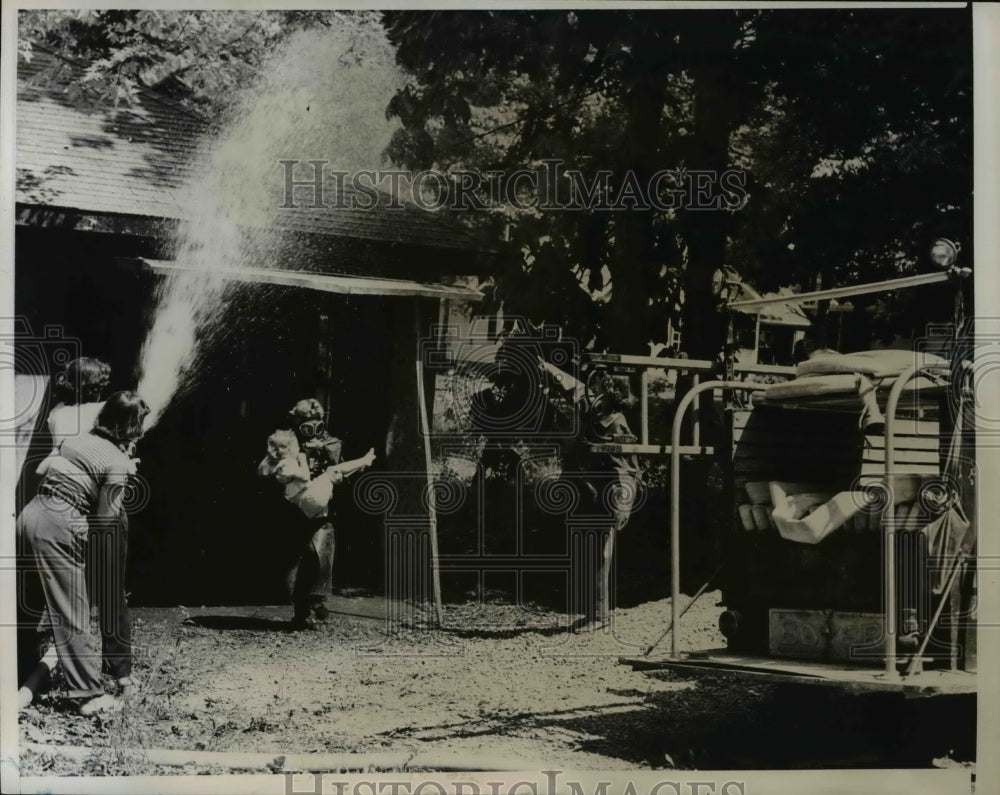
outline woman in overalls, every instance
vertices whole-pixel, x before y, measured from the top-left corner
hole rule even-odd
[[[72,699],[85,700],[79,711],[89,714],[120,705],[120,701],[104,693],[100,678],[102,654],[90,629],[90,602],[85,571],[88,545],[93,533],[102,538],[123,533],[122,504],[129,476],[136,473],[130,452],[143,430],[143,421],[150,411],[144,400],[134,392],[118,392],[111,396],[101,409],[92,430],[63,440],[56,454],[50,456],[37,494],[17,518],[16,530],[34,563],[34,584],[25,587],[28,594],[40,586],[51,623],[56,652]],[[121,593],[124,602],[123,556],[109,555],[101,564],[115,570],[103,572]],[[124,538],[110,546],[124,549]]]
[[[131,627],[125,599],[123,583],[114,581],[115,576],[123,576],[126,560],[127,518],[123,511],[120,518],[123,526],[112,532],[94,527],[87,549],[86,571],[89,597],[99,605],[104,664],[124,689],[131,684]],[[111,375],[110,365],[96,358],[80,357],[69,362],[55,380],[60,402],[47,414],[46,423],[52,446],[50,455],[40,463],[35,473],[39,480],[34,483],[34,492],[65,439],[90,433],[102,408]],[[40,660],[25,678],[19,691],[19,706],[23,708],[31,703],[36,695],[48,685],[51,673],[58,661],[55,647],[50,645]],[[18,640],[27,647],[38,647],[37,631],[30,631],[26,625]],[[45,633],[50,622],[44,615],[39,625]],[[21,624],[28,624],[33,616],[23,615],[18,619]]]

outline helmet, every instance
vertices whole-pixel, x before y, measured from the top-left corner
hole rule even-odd
[[[325,417],[325,413],[321,404],[314,398],[299,400],[289,413],[292,422],[297,425],[306,421],[313,420],[323,420]]]

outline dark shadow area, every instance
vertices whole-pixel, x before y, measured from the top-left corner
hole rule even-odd
[[[571,612],[569,584],[573,571],[570,516],[545,511],[540,507],[534,484],[523,485],[479,476],[465,492],[467,502],[454,512],[438,518],[441,553],[453,558],[442,565],[442,589],[445,601],[458,603],[493,589],[497,598],[512,602],[533,603],[555,611]],[[655,462],[646,469],[643,499],[616,538],[612,583],[614,606],[623,609],[670,597],[668,464]],[[714,459],[682,460],[681,546],[682,550],[681,592],[691,596],[713,575],[722,559],[719,544],[723,525],[730,520],[722,469]],[[460,558],[496,555],[511,560],[510,570],[520,568],[520,578],[489,568],[495,564],[485,561],[481,584],[467,570],[473,566]]]
[[[316,397],[332,406],[328,424],[333,435],[343,440],[344,459],[356,458],[373,446],[379,458],[375,468],[392,466],[384,450],[393,404],[386,361],[394,315],[413,308],[376,298],[358,299],[280,288],[234,294],[217,328],[225,330],[211,341],[211,353],[201,363],[196,381],[139,443],[144,475],[153,486],[148,504],[134,520],[144,530],[129,563],[137,603],[149,605],[176,603],[261,605],[286,603],[283,576],[301,553],[310,532],[298,509],[283,498],[281,487],[256,475],[256,467],[266,451],[266,439],[274,429],[287,426],[289,408],[302,397]],[[336,531],[335,585],[380,591],[383,577],[383,518],[361,510],[353,498],[353,483],[347,482],[335,497],[336,514],[329,517]],[[325,345],[331,370],[316,366],[316,347]],[[189,572],[183,583],[177,581],[176,571]]]
[[[594,737],[581,743],[580,750],[615,756],[651,766],[696,769],[781,769],[928,768],[935,758],[949,756],[957,761],[972,761],[975,756],[975,697],[953,696],[909,700],[896,693],[849,694],[832,687],[811,685],[749,685],[743,680],[704,679],[689,689],[648,695],[644,709],[557,721],[560,727]]]
[[[975,697],[967,696],[909,700],[896,693],[849,694],[829,686],[749,684],[744,680],[715,678],[682,685],[678,690],[645,695],[645,703],[635,704],[639,691],[608,691],[629,700],[600,706],[507,715],[486,714],[466,721],[406,729],[405,733],[429,742],[488,735],[517,735],[527,731],[555,728],[584,737],[576,749],[658,769],[723,770],[911,768],[931,768],[935,759],[947,756],[959,763],[975,760]]]
[[[182,625],[193,626],[208,629],[228,631],[282,631],[289,632],[295,630],[290,621],[252,616],[210,615],[202,615],[183,620]]]
[[[447,627],[442,627],[441,632],[456,638],[469,639],[509,639],[528,634],[532,634],[550,637],[562,634],[569,634],[571,630],[569,625],[542,628],[534,627],[499,628],[466,629]]]
[[[451,739],[500,734],[516,734],[516,727],[558,722],[563,726],[562,721],[580,713],[592,712],[595,710],[585,707],[572,708],[542,712],[526,712],[498,715],[490,713],[481,715],[478,719],[427,726],[404,727],[380,733],[387,736],[400,737],[418,735],[422,741],[429,742],[443,741]],[[621,709],[632,702],[624,702],[619,704],[602,705],[598,710]]]

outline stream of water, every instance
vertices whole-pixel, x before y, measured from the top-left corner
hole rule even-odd
[[[187,220],[180,224],[172,244],[174,268],[158,283],[148,333],[141,347],[137,389],[151,407],[146,429],[155,425],[171,402],[192,386],[207,364],[212,348],[231,332],[220,319],[235,302],[240,311],[253,311],[253,299],[262,291],[241,280],[238,289],[225,272],[247,267],[296,269],[296,245],[279,231],[294,210],[279,211],[284,185],[283,159],[326,160],[329,170],[377,169],[383,166],[383,154],[395,125],[385,118],[386,105],[401,83],[390,46],[376,22],[295,33],[269,58],[255,84],[238,93],[225,120],[203,144],[191,178],[179,197]]]

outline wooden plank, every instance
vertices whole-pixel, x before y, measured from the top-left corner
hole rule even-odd
[[[806,465],[796,461],[772,462],[749,459],[733,463],[734,476],[752,476],[752,479],[764,481],[779,480],[797,482],[834,483],[847,484],[853,481],[861,471],[860,465],[855,462],[829,461],[814,465]]]
[[[818,424],[803,425],[799,424],[789,424],[783,427],[764,426],[754,424],[741,429],[733,429],[734,438],[749,441],[781,442],[790,443],[805,439],[831,445],[842,445],[848,442],[858,445],[863,444],[864,438],[853,422],[846,425],[832,423],[828,425]]]
[[[940,431],[940,424],[936,421],[905,419],[896,419],[893,424],[895,435],[930,437],[938,438]]]
[[[743,442],[736,445],[734,458],[765,458],[776,456],[784,458],[793,457],[807,457],[811,459],[827,457],[861,459],[865,451],[870,450],[873,454],[875,449],[849,445],[836,446],[827,444],[821,445],[797,439],[794,445],[773,442],[767,443],[750,444]],[[916,451],[900,451],[904,452],[918,452]]]
[[[822,457],[862,460],[866,448],[851,445],[835,446],[827,444],[818,444],[808,440],[796,440],[794,445],[776,443],[766,444],[749,444],[741,442],[732,447],[733,458],[761,458],[778,457],[783,459],[788,458],[797,458],[812,460]]]
[[[860,448],[863,444],[863,437],[856,433],[845,434],[841,428],[802,428],[791,426],[782,432],[752,426],[744,429],[733,429],[733,440],[742,444],[774,444],[783,443],[787,445],[793,444],[798,446],[809,445],[829,447],[846,445]]]
[[[741,444],[733,452],[733,462],[752,460],[771,461],[793,460],[800,457],[810,461],[817,459],[843,462],[848,461],[874,463],[886,461],[884,449],[843,447],[820,447],[813,445],[804,445],[796,450],[778,445],[749,445]],[[938,450],[917,450],[905,449],[895,449],[895,463],[936,464],[941,460]]]
[[[606,444],[587,444],[587,450],[596,453],[654,455],[670,455],[672,449],[670,445],[646,445],[635,443],[610,443]],[[715,449],[710,446],[682,445],[678,448],[681,455],[704,455],[709,456],[715,454]]]
[[[898,450],[904,449],[915,450],[938,450],[940,446],[940,440],[938,436],[919,436],[894,434],[894,448]],[[865,436],[865,443],[871,449],[884,449],[885,440],[883,435]]]
[[[848,413],[858,414],[864,406],[855,393],[846,393],[822,394],[790,398],[768,398],[766,394],[755,397],[755,403],[763,407],[797,412]],[[936,409],[938,400],[943,392],[943,387],[921,387],[917,389],[905,389],[900,398],[898,406],[899,414],[924,410],[932,407]],[[878,388],[878,403],[883,409],[889,389],[885,388]]]
[[[741,441],[734,447],[734,458],[767,458],[773,456],[784,458],[801,458],[811,460],[822,457],[851,458],[860,461],[866,448],[849,444],[833,445],[827,440],[820,444],[815,440],[796,438],[793,444],[776,442],[749,443]]]
[[[940,467],[937,465],[914,463],[898,463],[894,470],[894,474],[900,475],[904,474],[921,475],[940,475]],[[884,463],[878,463],[864,462],[861,467],[860,476],[874,476],[877,478],[883,478],[885,471]]]
[[[788,473],[814,473],[828,471],[831,477],[837,474],[856,473],[860,470],[861,464],[860,460],[843,458],[839,459],[826,458],[819,462],[804,462],[800,460],[791,458],[780,459],[774,458],[745,458],[733,460],[732,465],[733,471],[737,473],[764,473],[763,479],[777,479],[788,480]],[[774,477],[766,477],[770,473],[774,473]]]
[[[667,358],[633,355],[596,353],[583,353],[581,358],[586,362],[597,364],[616,364],[628,366],[642,366],[684,371],[703,372],[712,372],[715,366],[713,362],[702,360]]]
[[[776,434],[780,434],[793,428],[800,432],[832,434],[834,427],[839,432],[849,430],[860,434],[856,417],[845,417],[841,412],[823,412],[826,416],[811,412],[786,411],[781,409],[761,408],[753,412],[747,417],[742,417],[733,424],[738,428]]]
[[[786,459],[799,459],[810,461],[820,458],[826,458],[861,461],[864,457],[864,448],[847,445],[839,447],[816,444],[804,440],[793,445],[769,444],[749,444],[741,443],[733,447],[732,454],[733,459],[750,459],[754,458],[765,459],[771,458]],[[914,452],[905,450],[900,452]]]
[[[669,446],[652,444],[630,443],[590,443],[585,445],[588,452],[596,453],[617,454],[628,454],[651,455],[663,454],[669,451]]]
[[[895,681],[886,681],[883,668],[875,665],[868,667],[812,662],[801,662],[764,657],[733,654],[724,649],[707,652],[692,652],[679,660],[661,657],[621,658],[621,662],[656,675],[660,671],[727,676],[743,676],[808,685],[821,685],[834,686],[848,691],[863,692],[880,690],[900,692],[909,697],[924,697],[947,693],[976,693],[977,679],[974,673],[962,671],[927,671]]]
[[[894,459],[897,465],[905,463],[932,464],[938,463],[940,459],[939,453],[935,450],[924,450],[896,449]],[[886,457],[884,448],[868,448],[864,451],[863,462],[884,462]]]
[[[602,353],[584,353],[583,360],[594,364],[615,365],[708,373],[714,372],[715,363],[705,360],[699,360]],[[744,365],[736,364],[733,371],[738,374],[761,374],[794,377],[796,368],[779,365]],[[767,384],[760,384],[762,390]]]
[[[874,471],[865,473],[854,464],[837,466],[830,462],[810,467],[799,466],[792,461],[791,465],[777,466],[772,463],[747,461],[745,465],[734,468],[736,476],[749,477],[754,480],[767,481],[775,480],[822,484],[840,484],[838,488],[845,487],[854,481],[859,474],[874,474]],[[900,472],[910,473],[917,465],[910,465]]]
[[[793,366],[771,365],[762,365],[758,364],[750,365],[741,365],[737,363],[734,366],[734,372],[738,374],[755,374],[782,375],[790,378],[794,378],[796,374],[796,368]],[[765,388],[768,384],[761,384],[761,389]]]
[[[828,413],[826,417],[810,412],[785,411],[780,408],[760,407],[752,411],[734,412],[732,416],[733,442],[731,449],[734,483],[738,490],[751,480],[792,480],[839,483],[846,487],[862,476],[864,483],[879,482],[884,472],[884,437],[880,434],[863,435],[856,425],[856,419],[837,413]],[[939,475],[938,422],[901,419],[897,421],[898,433],[894,435],[896,458],[895,470],[900,474]]]

